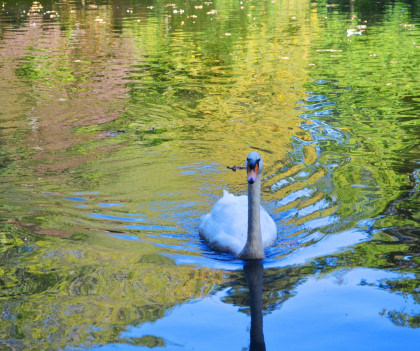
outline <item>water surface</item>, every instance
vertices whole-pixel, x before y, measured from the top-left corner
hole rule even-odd
[[[255,348],[263,335],[267,350],[389,350],[413,348],[419,339],[419,149],[420,9],[416,1],[257,1],[117,1],[68,1],[60,2],[4,1],[0,15],[0,243],[0,344],[5,350],[161,350],[230,350]],[[252,273],[233,255],[213,251],[197,234],[201,216],[209,211],[224,189],[239,195],[246,191],[244,170],[230,171],[227,166],[242,166],[249,150],[258,150],[264,157],[263,203],[278,227],[278,240],[268,249],[261,270]]]

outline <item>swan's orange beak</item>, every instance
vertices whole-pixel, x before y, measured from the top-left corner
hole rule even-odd
[[[249,165],[247,168],[247,180],[249,184],[253,184],[256,181],[259,168],[259,167],[258,163],[256,163],[254,168],[251,168]]]

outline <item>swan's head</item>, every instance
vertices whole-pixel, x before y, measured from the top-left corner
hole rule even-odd
[[[263,161],[259,153],[254,151],[250,153],[249,154],[246,160],[247,178],[247,180],[249,184],[253,184],[256,180],[258,176],[262,173],[263,167]]]

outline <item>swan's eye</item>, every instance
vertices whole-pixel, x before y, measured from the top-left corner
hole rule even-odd
[[[255,169],[258,171],[259,167],[259,163],[261,159],[257,159],[256,161],[250,160],[252,159],[247,159],[247,163],[246,165],[248,169],[248,170]]]

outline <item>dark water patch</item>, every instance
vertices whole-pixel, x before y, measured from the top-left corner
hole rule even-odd
[[[124,227],[128,229],[134,229],[150,231],[163,230],[174,230],[177,228],[175,227],[166,226],[158,225],[128,225]]]

